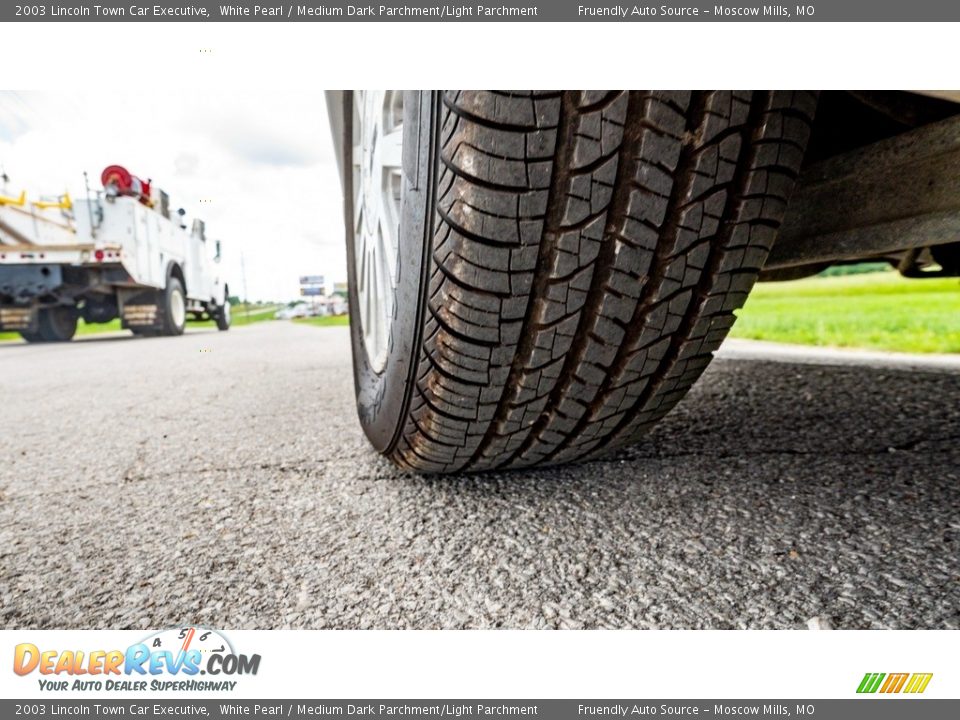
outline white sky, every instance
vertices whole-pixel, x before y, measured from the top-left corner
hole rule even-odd
[[[60,194],[67,188],[75,198],[84,197],[83,170],[88,171],[92,190],[100,189],[100,173],[107,165],[118,164],[168,192],[172,205],[206,221],[208,238],[222,240],[224,265],[232,294],[243,295],[240,256],[244,256],[249,297],[253,300],[288,300],[299,296],[299,275],[324,274],[327,284],[347,280],[342,217],[342,197],[322,91],[220,91],[112,92],[104,88],[104,79],[91,76],[85,92],[0,92],[0,165],[11,179],[7,189],[14,194],[25,188],[31,196]]]

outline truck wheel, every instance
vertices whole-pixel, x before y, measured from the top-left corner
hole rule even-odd
[[[20,333],[27,342],[66,342],[71,340],[76,332],[78,321],[78,315],[75,309],[71,307],[60,306],[58,307],[40,309],[38,319],[38,331],[34,333]]]
[[[231,325],[232,316],[231,313],[231,305],[229,301],[225,299],[224,304],[217,307],[214,317],[217,328],[221,331],[225,331],[229,329]]]
[[[345,107],[344,172],[352,344],[359,416],[374,447],[401,466],[421,471],[445,472],[553,464],[589,458],[630,443],[667,413],[705,369],[745,300],[773,242],[803,158],[817,97],[805,92],[524,92],[446,91],[442,93],[347,93]]]
[[[186,321],[186,297],[182,283],[175,277],[170,277],[163,295],[163,329],[162,334],[172,336],[183,335]]]

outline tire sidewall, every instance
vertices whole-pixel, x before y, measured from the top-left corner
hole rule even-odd
[[[166,329],[168,335],[182,335],[184,331],[186,322],[186,312],[184,312],[182,321],[179,325],[175,323],[172,311],[173,297],[178,291],[186,308],[186,295],[182,284],[178,278],[174,277],[170,277],[167,284],[164,295],[164,322]]]
[[[223,296],[223,304],[217,310],[215,321],[218,330],[225,331],[230,328],[232,321],[232,310],[229,298],[229,290],[225,286]]]
[[[430,238],[436,182],[435,151],[437,128],[437,94],[432,92],[406,91],[404,99],[403,183],[401,199],[397,286],[390,324],[387,359],[382,374],[373,370],[364,345],[358,294],[353,221],[354,213],[353,168],[353,92],[345,93],[344,151],[343,176],[350,326],[357,408],[362,427],[374,447],[382,453],[388,453],[396,443],[411,397],[422,328],[422,319],[428,276]]]
[[[226,331],[230,328],[232,320],[232,313],[229,301],[225,301],[224,305],[219,310],[216,322],[218,329],[222,331]]]

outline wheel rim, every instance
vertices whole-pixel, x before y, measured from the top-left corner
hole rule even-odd
[[[174,289],[171,294],[170,305],[171,320],[174,326],[179,328],[184,326],[186,313],[184,298],[182,292],[178,289]]]
[[[225,321],[229,324],[231,320],[231,305],[229,300],[225,300],[223,308],[223,317]]]
[[[354,95],[353,149],[354,231],[357,295],[362,338],[371,367],[377,374],[384,370],[389,349],[390,328],[396,297],[402,170],[403,101],[401,91],[356,91]]]

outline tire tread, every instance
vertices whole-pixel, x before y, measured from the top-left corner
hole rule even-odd
[[[631,443],[672,408],[702,373],[731,326],[772,245],[802,161],[817,98],[806,92],[587,92],[507,93],[446,91],[441,101],[439,178],[424,331],[416,359],[416,380],[407,417],[390,455],[399,465],[430,473],[574,462]]]

